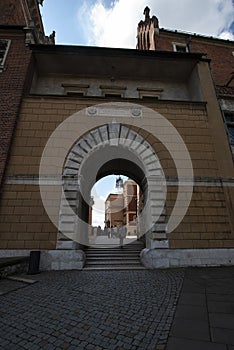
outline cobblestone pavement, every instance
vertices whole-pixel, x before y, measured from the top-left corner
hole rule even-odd
[[[134,271],[71,271],[45,272],[29,278],[37,279],[38,283],[27,285],[11,281],[11,286],[3,287],[3,293],[0,297],[0,349],[7,350],[28,349],[32,350],[43,349],[49,350],[54,349],[84,349],[91,350],[106,349],[110,350],[133,349],[161,350],[165,348],[184,276],[184,269],[174,270]],[[5,281],[0,281],[0,290],[1,284]]]

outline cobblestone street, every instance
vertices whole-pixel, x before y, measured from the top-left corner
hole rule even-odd
[[[164,349],[167,341],[184,276],[184,269],[179,270],[129,271],[76,271],[46,272],[33,276],[24,276],[37,280],[36,284],[26,285],[25,283],[5,280],[0,281],[1,292],[0,315],[0,348],[6,350],[28,349],[32,350],[43,349],[88,349],[92,350],[105,349],[153,349]]]

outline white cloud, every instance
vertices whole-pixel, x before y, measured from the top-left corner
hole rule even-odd
[[[105,197],[104,199],[101,195],[100,197],[96,196],[95,198],[94,196],[94,202],[92,216],[93,216],[93,220],[92,225],[95,226],[99,226],[104,227],[105,213]]]
[[[97,0],[88,10],[87,3],[83,6],[83,13],[86,13],[86,18],[79,22],[84,26],[84,31],[89,45],[93,45],[111,47],[136,48],[136,31],[138,22],[144,18],[143,13],[144,8],[147,4],[151,9],[151,16],[154,15],[158,16],[160,26],[169,29],[187,31],[205,35],[219,36],[220,34],[225,35],[233,20],[234,12],[232,0],[182,0],[178,1],[172,0],[118,0],[113,3],[111,7],[105,8],[103,0]]]
[[[219,36],[219,38],[227,40],[234,40],[234,34],[230,32],[226,31],[222,32]]]
[[[105,226],[104,222],[105,218],[105,217],[104,213],[100,213],[99,211],[93,210],[93,215],[92,213],[93,217],[92,226],[94,227],[101,226],[101,228],[104,228]]]

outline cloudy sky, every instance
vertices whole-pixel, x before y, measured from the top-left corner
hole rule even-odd
[[[41,9],[46,33],[49,34],[54,30],[56,31],[56,44],[63,44],[86,45],[98,46],[128,48],[136,48],[136,28],[139,21],[144,18],[143,13],[144,8],[148,5],[151,10],[151,16],[156,15],[159,20],[159,24],[161,28],[184,31],[234,40],[234,0],[125,0],[44,0],[44,4]]]

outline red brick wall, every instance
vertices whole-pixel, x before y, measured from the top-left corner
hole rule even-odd
[[[226,85],[231,76],[234,69],[234,56],[231,54],[234,50],[234,43],[222,40],[218,40],[196,36],[192,36],[192,39],[190,45],[190,51],[195,52],[206,53],[208,58],[211,59],[211,65],[213,76],[217,85]],[[156,50],[169,51],[173,51],[173,42],[185,44],[189,36],[189,34],[178,33],[160,30],[159,36],[157,36],[156,46]]]
[[[0,3],[0,24],[3,25],[25,25],[26,23],[25,19],[20,2],[20,0],[1,0]]]
[[[0,72],[0,93],[1,97],[0,102],[0,179],[0,185],[3,177],[11,142],[18,115],[25,81],[31,54],[29,49],[25,44],[25,33],[21,30],[13,31],[9,30],[4,32],[0,32],[0,39],[7,39],[11,40],[11,44],[8,53],[4,67],[4,71]]]

